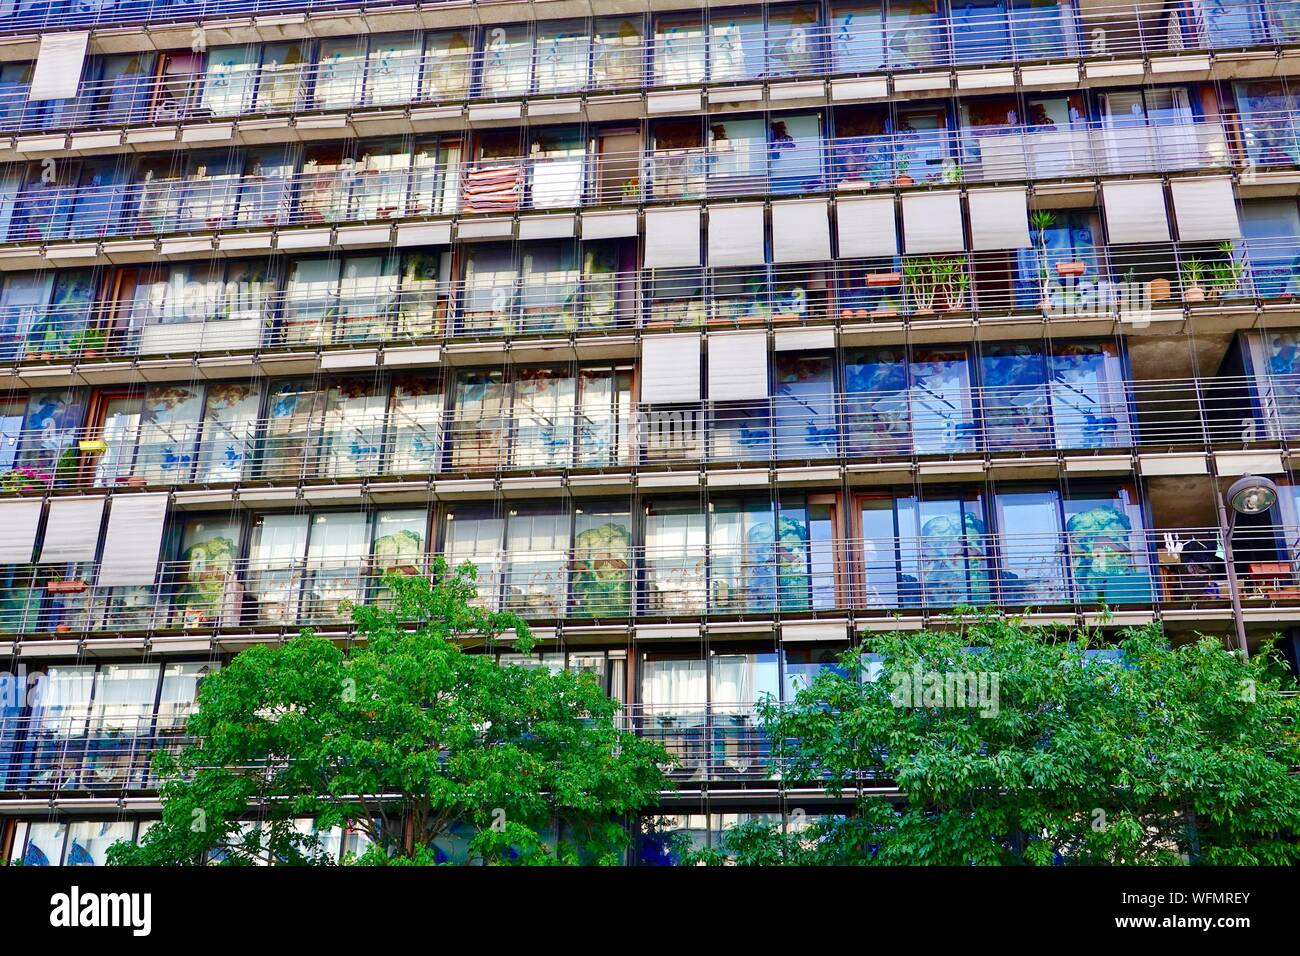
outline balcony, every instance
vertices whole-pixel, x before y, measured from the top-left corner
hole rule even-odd
[[[1247,0],[1204,12],[1152,3],[1090,5],[1084,12],[1048,6],[1001,9],[968,7],[881,16],[880,10],[835,12],[832,23],[764,27],[763,17],[746,13],[730,25],[714,22],[708,32],[699,18],[664,16],[651,36],[617,37],[617,44],[574,42],[561,44],[528,37],[465,52],[450,66],[412,44],[393,80],[407,93],[397,102],[438,102],[473,90],[483,96],[629,88],[646,85],[682,85],[1037,61],[1279,45],[1297,37],[1295,1]],[[184,0],[125,0],[92,10],[68,0],[3,0],[0,4],[0,32],[13,33],[177,20],[195,21],[290,12],[327,12],[339,8],[381,13],[399,0]],[[259,76],[254,65],[217,98],[202,93],[221,86],[222,74],[215,69],[190,75],[192,94],[181,102],[144,96],[134,105],[146,111],[165,101],[173,119],[188,108],[228,116],[267,108],[253,93],[243,95]],[[328,84],[339,93],[334,103],[319,104],[310,93],[312,64],[302,68],[301,99],[295,94],[276,108],[370,105],[366,87],[376,85],[361,63]],[[54,122],[95,121],[85,106]],[[38,108],[24,122],[38,124],[51,122]],[[12,95],[25,101],[25,83]],[[15,103],[11,113],[20,113],[26,105]],[[621,61],[611,70],[610,55]],[[456,78],[447,84],[449,68]]]
[[[194,288],[169,291],[162,301],[49,305],[40,302],[0,307],[0,362],[90,362],[131,357],[317,349],[337,346],[430,344],[621,331],[761,327],[792,328],[819,323],[870,324],[908,318],[916,322],[973,316],[992,322],[1016,314],[1137,321],[1159,310],[1288,305],[1300,294],[1300,238],[1280,237],[1232,242],[1054,248],[841,260],[805,266],[650,269],[619,272],[559,268],[522,275],[519,266],[467,281],[420,280],[416,288],[404,288],[396,272],[373,279],[374,292],[347,291],[338,286],[267,292],[264,285],[191,283]]]
[[[444,397],[410,408],[392,406],[384,393],[362,403],[381,411],[346,408],[248,420],[116,422],[101,428],[17,431],[3,435],[10,465],[0,476],[0,493],[41,493],[54,490],[237,485],[409,477],[495,475],[614,469],[745,465],[767,467],[789,463],[1019,457],[1035,452],[1091,455],[1101,451],[1155,452],[1285,444],[1300,438],[1300,375],[1206,379],[1106,380],[1096,363],[1071,364],[1046,379],[1041,355],[1020,384],[1005,386],[955,386],[952,379],[970,376],[966,365],[947,368],[934,381],[901,362],[876,369],[870,383],[850,393],[787,393],[760,400],[639,406],[603,395],[600,405],[535,404],[521,397],[513,411],[504,398],[499,407],[444,411]]]
[[[1083,123],[1064,131],[1018,126],[840,138],[812,144],[741,141],[707,149],[663,149],[640,152],[493,159],[436,166],[404,154],[309,168],[281,176],[228,173],[76,187],[49,185],[38,170],[34,183],[6,187],[0,178],[0,240],[12,243],[52,242],[365,223],[486,214],[501,215],[674,200],[813,193],[846,194],[895,186],[1020,181],[1231,168],[1230,131],[1222,120],[1178,124],[1114,127]],[[1273,119],[1275,130],[1295,130],[1296,114],[1288,113]]]
[[[895,614],[936,615],[961,606],[992,606],[1018,613],[1030,608],[1067,617],[1108,607],[1135,610],[1224,610],[1230,601],[1224,562],[1214,556],[1218,533],[1213,527],[1143,529],[1109,506],[1085,512],[1064,531],[985,533],[982,521],[928,522],[922,535],[813,541],[784,526],[781,540],[752,540],[743,545],[691,543],[634,547],[623,538],[600,549],[587,546],[521,553],[493,550],[445,555],[452,564],[470,559],[479,569],[479,601],[489,607],[511,610],[537,622],[646,623],[709,617],[755,620],[854,611],[859,624],[876,617],[886,626]],[[307,626],[347,630],[353,602],[386,600],[385,574],[422,574],[432,566],[433,555],[374,558],[359,553],[350,557],[164,562],[154,586],[97,587],[92,568],[12,567],[0,596],[0,633],[22,635],[25,642],[64,635],[131,632],[198,634],[242,629],[275,633]],[[1233,541],[1240,559],[1239,594],[1247,607],[1295,611],[1300,598],[1300,528],[1273,526],[1239,529]]]

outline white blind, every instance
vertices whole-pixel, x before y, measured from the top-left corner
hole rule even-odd
[[[713,401],[759,399],[768,397],[767,334],[760,331],[711,334],[708,339],[708,398]]]
[[[0,502],[0,564],[23,564],[31,561],[38,526],[43,506],[42,498]]]
[[[99,533],[104,505],[103,497],[78,498],[56,498],[50,501],[44,538],[38,563],[68,563],[94,560],[99,538]]]
[[[1179,239],[1184,241],[1236,239],[1242,236],[1232,179],[1226,176],[1191,179],[1174,179],[1171,188]]]
[[[904,246],[907,254],[943,253],[964,251],[965,243],[962,222],[960,195],[958,191],[952,190],[907,195],[903,197]]]
[[[853,258],[893,256],[898,252],[895,204],[892,195],[837,199],[836,205],[839,258]]]
[[[968,194],[968,202],[973,250],[995,250],[1021,248],[1031,246],[1028,224],[1027,196],[1025,188],[973,189]]]
[[[1168,242],[1170,237],[1162,184],[1158,181],[1104,182],[1102,189],[1108,238],[1111,243]]]
[[[699,402],[700,396],[701,335],[694,333],[646,336],[642,339],[641,400],[647,403],[676,402]]]
[[[700,262],[700,207],[649,209],[645,210],[645,247],[644,266],[649,268],[698,266]]]
[[[581,232],[583,240],[630,237],[638,235],[638,217],[636,211],[616,211],[612,212],[587,212],[582,215],[581,224]]]
[[[113,502],[109,517],[97,584],[103,586],[112,586],[152,584],[155,580],[168,500],[166,493],[117,496]]]
[[[825,200],[795,200],[772,202],[773,263],[795,262],[825,262],[831,258],[829,223],[829,203]]]
[[[708,264],[715,267],[728,266],[762,265],[766,262],[764,212],[762,204],[741,204],[737,205],[712,205],[708,207]]]
[[[28,97],[29,101],[68,99],[76,95],[86,55],[89,36],[88,32],[44,34],[40,39],[38,53]]]

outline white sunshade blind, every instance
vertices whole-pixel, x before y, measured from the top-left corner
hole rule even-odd
[[[685,402],[699,402],[700,396],[701,335],[695,333],[646,336],[642,341],[642,375],[641,400],[646,403]]]
[[[765,241],[764,210],[762,204],[742,204],[738,205],[716,205],[708,207],[708,263],[711,267],[761,265],[766,262]]]
[[[662,268],[698,266],[700,261],[700,207],[647,209],[645,213],[645,250],[644,265],[648,268]]]
[[[148,585],[155,581],[168,499],[167,493],[126,496],[115,498],[109,516],[98,580],[99,586]]]
[[[895,203],[892,195],[837,199],[836,206],[839,258],[865,258],[897,255],[898,249]]]
[[[962,221],[960,195],[957,190],[920,193],[903,197],[904,248],[907,254],[946,253],[964,251],[965,243]]]
[[[968,203],[972,240],[972,249],[978,251],[1023,248],[1031,246],[1028,224],[1027,196],[1024,188],[970,190],[968,194]]]
[[[829,203],[825,200],[775,201],[772,206],[773,259],[775,263],[826,261],[831,258],[829,223]]]
[[[24,564],[31,561],[38,526],[44,501],[39,498],[21,500],[0,502],[0,564]]]
[[[713,401],[760,399],[768,397],[767,335],[764,331],[711,334],[708,340],[708,398]]]
[[[38,53],[28,97],[30,102],[72,98],[76,95],[87,51],[89,32],[47,34],[41,36]]]
[[[1122,181],[1103,183],[1103,198],[1108,238],[1111,243],[1168,242],[1170,237],[1162,184],[1158,181]]]
[[[1222,176],[1192,179],[1177,179],[1170,183],[1179,238],[1184,241],[1237,239],[1242,235],[1231,177]]]
[[[50,502],[44,538],[39,559],[41,564],[92,561],[95,556],[104,506],[104,498],[100,497],[88,498],[55,498]]]

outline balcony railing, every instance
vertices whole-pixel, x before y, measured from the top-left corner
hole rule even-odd
[[[599,544],[580,539],[577,547],[447,554],[453,565],[472,559],[479,569],[479,601],[542,621],[654,621],[678,617],[795,615],[853,610],[861,614],[923,613],[963,606],[1097,610],[1103,606],[1194,608],[1224,605],[1230,598],[1216,530],[1207,528],[1140,529],[1117,507],[1100,506],[1075,513],[1060,532],[988,534],[973,516],[930,521],[921,535],[812,542],[798,522],[782,520],[779,539],[755,529],[743,545],[695,542],[634,548],[625,526],[613,521]],[[0,594],[0,632],[26,636],[131,631],[197,632],[242,628],[346,627],[354,602],[387,600],[386,573],[427,574],[433,557],[416,553],[401,555],[162,563],[157,585],[102,587],[94,583],[94,568],[13,567]],[[1234,537],[1242,601],[1266,607],[1300,602],[1300,531],[1293,527],[1241,528]]]
[[[340,410],[236,422],[155,422],[87,429],[18,431],[0,436],[11,451],[9,469],[0,473],[0,493],[82,488],[160,487],[456,474],[487,474],[645,465],[766,464],[815,460],[841,460],[1113,450],[1153,450],[1295,441],[1300,435],[1300,375],[1110,382],[1085,360],[1084,365],[1009,386],[959,387],[919,376],[911,385],[906,363],[877,368],[878,385],[848,393],[791,394],[747,401],[641,405],[605,400],[599,405],[538,404],[520,397],[512,408],[442,410],[442,403],[420,410],[360,411]],[[963,363],[944,373],[963,378],[970,368]],[[1047,360],[1037,354],[1026,365],[1043,371]]]
[[[423,281],[409,288],[395,275],[355,282],[356,292],[339,283],[268,293],[266,283],[159,283],[166,291],[135,302],[0,307],[0,362],[53,361],[328,347],[338,345],[436,343],[458,340],[616,331],[797,326],[821,322],[863,323],[971,315],[992,319],[1018,313],[1139,320],[1152,310],[1289,303],[1300,293],[1300,237],[1280,237],[1221,243],[1047,247],[1036,236],[1034,247],[1009,251],[836,260],[830,263],[762,267],[651,269],[602,273],[571,266],[521,276],[518,267],[462,282]]]
[[[884,17],[837,19],[832,23],[763,29],[760,17],[730,23],[724,14],[715,14],[709,27],[683,20],[664,20],[658,36],[636,39],[637,62],[646,61],[656,83],[676,84],[978,64],[1205,49],[1269,46],[1291,41],[1298,33],[1294,0],[1229,2],[1210,12],[1155,3],[1110,4],[1077,11],[1067,7],[1028,7],[1006,10],[971,9]],[[341,8],[378,13],[395,6],[415,6],[402,0],[118,0],[114,3],[89,3],[78,0],[0,0],[0,33],[112,26],[119,24],[176,21],[198,21],[292,12],[326,12]],[[560,69],[581,90],[590,80],[587,63],[600,55],[584,45],[555,46],[545,34],[536,41],[476,51],[476,57],[495,57],[503,62],[490,87],[529,92],[531,74]],[[421,7],[434,10],[441,4],[427,1]]]
[[[0,716],[0,793],[87,793],[95,796],[156,790],[160,781],[149,766],[153,753],[160,750],[175,753],[195,739],[185,734],[185,714],[158,717],[145,707],[113,704],[105,708],[72,705],[54,708],[40,716]],[[628,706],[618,715],[619,726],[664,745],[674,760],[669,775],[677,779],[765,780],[771,773],[772,743],[760,727],[753,703],[702,703]]]
[[[1113,127],[1082,123],[1067,130],[1012,126],[841,138],[816,143],[740,141],[696,149],[495,159],[439,166],[415,164],[405,154],[396,168],[385,168],[386,157],[279,176],[227,174],[72,187],[39,182],[0,193],[0,239],[9,242],[46,242],[294,226],[391,221],[424,217],[555,210],[600,205],[795,193],[844,193],[900,185],[1015,181],[1222,168],[1234,164],[1226,124],[1214,121]],[[1285,113],[1274,118],[1278,129],[1295,129],[1297,114]]]
[[[187,740],[184,733],[184,714],[166,719],[140,707],[109,705],[105,707],[55,707],[42,716],[0,716],[0,792],[46,792],[75,791],[99,794],[157,789],[158,779],[149,766],[153,753],[160,750],[178,751]]]

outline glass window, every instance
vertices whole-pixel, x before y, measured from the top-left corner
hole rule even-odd
[[[564,615],[570,527],[570,515],[546,508],[531,509],[512,509],[508,516],[505,551],[509,563],[506,582],[506,608],[528,616],[556,618]]]
[[[592,87],[598,89],[615,88],[638,85],[642,74],[644,54],[644,26],[639,17],[611,17],[596,19],[593,35],[594,41]]]
[[[776,430],[777,452],[779,458],[805,458],[831,456],[837,453],[837,431],[834,386],[834,360],[829,356],[781,352],[774,359]]]
[[[705,607],[707,557],[706,552],[707,531],[705,516],[697,504],[655,503],[647,507],[646,526],[646,608],[652,613],[701,613]]]
[[[208,387],[204,408],[202,435],[199,450],[198,480],[206,482],[237,482],[243,477],[245,464],[253,450],[253,442],[260,396],[254,387],[244,384],[213,384]]]
[[[632,586],[632,533],[629,514],[626,509],[599,507],[580,507],[575,514],[573,569],[571,583],[571,603],[573,615],[580,617],[612,617],[625,616],[631,612]]]
[[[503,533],[506,521],[485,508],[463,507],[447,514],[444,545],[447,561],[454,570],[467,561],[477,569],[478,600],[486,606],[495,608],[499,599]]]
[[[741,80],[763,76],[765,69],[765,35],[762,9],[726,8],[715,12],[710,22],[709,60],[710,78],[714,81]]]
[[[373,532],[374,540],[372,552],[376,569],[379,573],[398,568],[405,573],[413,573],[425,566],[424,555],[426,551],[426,530],[428,522],[428,512],[422,509],[405,510],[387,510],[376,513]]]
[[[996,497],[998,522],[1001,530],[1000,602],[1018,608],[1066,602],[1068,596],[1064,541],[1061,534],[1060,496],[1055,490],[1037,491],[999,492]]]
[[[210,50],[201,93],[201,105],[214,116],[235,116],[250,110],[257,76],[259,49],[251,45],[215,47]]]
[[[777,7],[770,10],[768,20],[766,70],[770,76],[796,76],[821,71],[821,46],[820,7],[813,4],[799,4],[793,6]]]
[[[1097,603],[1115,604],[1148,602],[1152,599],[1146,540],[1141,508],[1132,489],[1122,487],[1113,491],[1098,492],[1075,488],[1069,490],[1064,501],[1065,527],[1069,546],[1071,571],[1076,601],[1086,604]]]
[[[654,71],[656,85],[696,84],[704,81],[706,75],[707,45],[702,18],[697,14],[677,14],[657,17],[655,26]]]
[[[248,580],[249,595],[256,609],[256,622],[263,624],[293,624],[297,620],[299,596],[302,583],[308,530],[308,516],[291,514],[259,515],[253,522]]]
[[[340,109],[360,105],[365,75],[366,55],[366,36],[356,36],[326,39],[322,41],[316,71],[316,81],[314,93],[314,105],[321,109]]]
[[[537,88],[538,93],[559,93],[585,89],[587,85],[587,73],[591,50],[591,36],[584,21],[540,21],[538,27],[536,56]]]
[[[325,392],[322,424],[314,462],[314,473],[322,477],[339,477],[377,474],[380,469],[388,394],[386,390],[381,390],[373,379],[347,378],[331,384]]]
[[[382,34],[371,37],[367,64],[366,101],[369,105],[409,104],[417,99],[417,88],[420,77],[421,43],[416,34]]]
[[[243,594],[238,568],[241,523],[227,518],[204,517],[187,520],[182,528],[174,601],[179,626],[194,627],[215,622],[225,625],[238,624]]]
[[[452,426],[452,468],[478,468],[493,467],[505,461],[509,415],[508,394],[501,370],[461,372],[457,377],[454,412]]]
[[[365,581],[364,558],[368,554],[371,534],[369,516],[360,512],[331,513],[317,513],[311,516],[304,614],[309,621],[343,622],[351,620],[351,606],[365,599]]]
[[[1065,342],[1053,344],[1049,358],[1051,378],[1051,405],[1057,448],[1121,447],[1131,443],[1130,416],[1121,360],[1117,346],[1110,342],[1082,343]]]
[[[465,98],[469,90],[473,45],[473,35],[471,30],[449,30],[430,33],[426,40],[425,73],[423,83],[423,99],[430,101]]]
[[[529,23],[492,25],[485,30],[481,91],[483,96],[505,96],[526,94],[530,90],[532,75],[532,42]]]
[[[420,377],[408,377],[394,382],[389,419],[389,444],[392,449],[388,467],[394,473],[433,473],[441,467],[444,399],[442,390],[437,381]]]
[[[513,400],[513,461],[516,466],[558,466],[570,464],[573,454],[575,403],[575,380],[569,372],[552,369],[523,367],[515,370],[512,384]]]
[[[1047,447],[1050,443],[1051,420],[1049,414],[1047,378],[1047,361],[1040,343],[995,343],[986,345],[981,350],[981,375],[983,384],[981,402],[987,446],[992,451]]]

